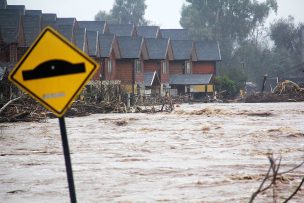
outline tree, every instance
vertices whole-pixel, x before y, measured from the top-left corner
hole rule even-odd
[[[246,38],[250,33],[259,23],[263,23],[266,17],[268,17],[270,11],[272,10],[277,11],[277,4],[276,0],[268,0],[265,2],[258,3],[257,1],[249,0],[185,0],[189,3],[183,5],[180,23],[184,28],[188,28],[196,38],[212,39],[221,41],[227,39],[235,41],[240,41]]]
[[[106,12],[107,11],[103,11],[101,10],[96,14],[94,19],[97,21],[114,21],[114,20],[111,14]]]
[[[216,89],[216,90],[222,94],[224,98],[232,98],[236,96],[238,92],[237,86],[234,81],[230,79],[227,75],[223,75],[225,76],[219,76],[215,77],[215,81],[214,81]]]
[[[133,23],[137,25],[144,25],[148,24],[148,20],[147,22],[144,17],[146,8],[145,0],[115,0],[113,7],[109,13],[108,13],[104,11],[99,11],[99,13],[95,16],[95,20],[108,20],[113,22],[116,23],[124,24]]]
[[[282,18],[277,21],[271,25],[270,30],[270,36],[273,41],[275,45],[273,49],[277,59],[276,64],[276,74],[279,76],[299,76],[299,74],[303,75],[302,71],[304,70],[304,25],[300,23],[301,24],[295,25],[293,16],[290,16],[286,19]]]
[[[234,56],[237,49],[239,49],[243,42],[248,40],[248,39],[257,28],[262,25],[271,11],[277,11],[277,0],[267,0],[263,2],[259,2],[255,0],[186,0],[187,3],[183,5],[180,22],[183,28],[188,29],[195,39],[204,40],[208,39],[211,40],[215,40],[219,42],[223,61],[222,64],[222,68],[226,69],[223,73],[228,74],[232,71],[239,69],[242,60],[236,61],[238,58]],[[239,73],[242,70],[238,70]]]
[[[277,49],[283,49],[287,50],[290,54],[294,56],[297,61],[301,60],[303,48],[304,46],[303,42],[304,26],[303,24],[299,24],[297,27],[294,22],[294,17],[290,16],[286,19],[282,18],[278,20],[278,21],[271,25],[270,32],[271,30],[271,38],[274,42],[276,46]]]

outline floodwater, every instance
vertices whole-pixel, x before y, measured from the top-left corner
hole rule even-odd
[[[265,104],[186,104],[178,106],[173,113],[143,114],[99,114],[77,118],[66,118],[67,131],[69,140],[76,191],[78,202],[248,202],[252,193],[257,190],[269,166],[267,155],[273,153],[274,157],[282,157],[280,172],[288,170],[304,161],[304,103],[269,103]],[[50,119],[40,123],[6,123],[0,124],[0,202],[51,202],[69,202],[69,196],[58,119]],[[304,165],[291,173],[283,175],[277,182],[279,202],[281,202],[293,192],[304,175]],[[273,202],[272,189],[258,196],[255,202]],[[304,202],[304,186],[290,202]]]

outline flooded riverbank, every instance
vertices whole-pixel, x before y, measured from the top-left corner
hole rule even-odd
[[[244,202],[248,202],[251,195],[258,187],[269,167],[268,154],[273,153],[275,157],[282,157],[281,171],[285,171],[301,163],[304,159],[304,103],[268,103],[266,104],[185,104],[178,107],[171,113],[145,114],[98,114],[85,117],[66,119],[77,196],[78,202]],[[6,123],[0,124],[0,202],[69,202],[69,198],[61,142],[58,119],[49,119],[42,123]],[[294,172],[284,176],[284,180],[280,181],[278,193],[282,199],[288,197],[299,183],[304,174],[304,166]],[[257,197],[256,202],[272,202],[271,191]],[[304,188],[295,197],[292,202],[301,202],[304,197]]]

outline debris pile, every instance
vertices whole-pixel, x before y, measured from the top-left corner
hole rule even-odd
[[[17,122],[21,121],[26,122],[37,122],[42,121],[48,118],[54,118],[55,116],[41,105],[41,104],[30,97],[24,94],[23,96],[16,98],[5,103],[0,104],[1,105],[0,116],[0,122]],[[72,105],[67,111],[65,115],[67,117],[71,117],[86,116],[95,113],[123,112],[125,112],[125,106],[123,103],[119,103],[101,102],[97,105],[93,103],[89,103],[81,100],[76,100]]]
[[[26,122],[37,121],[41,121],[46,119],[50,113],[46,111],[44,107],[43,107],[37,102],[28,96],[23,95],[17,98],[11,100],[3,104],[1,104],[0,115],[0,122],[15,122],[22,121]]]
[[[302,88],[297,84],[291,81],[287,80],[285,80],[277,85],[274,89],[272,93],[259,93],[247,96],[244,101],[248,103],[269,102],[293,102],[304,101],[304,89]]]
[[[75,117],[86,116],[91,114],[102,113],[130,113],[128,112],[145,113],[170,112],[173,110],[174,106],[170,97],[159,97],[155,99],[151,98],[147,99],[143,102],[138,102],[128,109],[124,102],[118,100],[106,101],[90,101],[79,100],[75,101],[65,114],[66,117]],[[56,118],[51,112],[46,109],[38,102],[33,99],[27,95],[24,95],[17,98],[4,102],[0,102],[0,122],[21,122],[19,121],[28,122],[39,122],[43,121],[48,118]]]
[[[282,95],[283,94],[293,95],[298,94],[304,94],[304,89],[303,89],[297,84],[289,80],[285,80],[277,85],[274,89],[274,94]]]

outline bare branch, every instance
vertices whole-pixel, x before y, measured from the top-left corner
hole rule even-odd
[[[294,197],[295,194],[296,196],[296,194],[300,189],[304,182],[304,176],[301,182],[297,188],[292,194],[292,195],[285,200],[284,203],[286,203]]]

